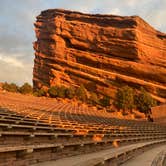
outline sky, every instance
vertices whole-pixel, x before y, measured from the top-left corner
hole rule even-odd
[[[0,82],[13,82],[19,85],[23,84],[24,82],[28,82],[32,85],[32,76],[34,56],[34,52],[32,44],[36,40],[35,36],[33,23],[36,21],[35,17],[40,14],[41,11],[52,8],[60,8],[78,11],[88,13],[112,14],[126,16],[134,15],[138,15],[144,19],[156,29],[166,33],[166,0],[0,0]]]

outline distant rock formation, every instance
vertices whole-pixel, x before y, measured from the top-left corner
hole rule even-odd
[[[34,72],[33,81],[35,89],[40,88],[43,86],[49,86],[58,84],[68,86],[76,86],[83,84],[89,91],[95,91],[101,94],[108,95],[114,98],[116,90],[126,84],[134,88],[139,89],[142,85],[155,98],[161,102],[165,102],[166,94],[166,35],[156,30],[138,16],[128,16],[126,17],[110,15],[88,14],[58,9],[51,9],[42,12],[37,18],[35,25],[35,29],[37,40],[34,44],[35,54]]]

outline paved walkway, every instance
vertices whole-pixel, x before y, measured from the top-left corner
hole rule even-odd
[[[157,155],[159,153],[164,150],[166,150],[166,145],[161,145],[159,146],[154,148],[149,150],[150,151],[147,151],[136,157],[128,161],[121,165],[122,166],[151,166],[151,164],[153,160]]]
[[[103,150],[98,152],[75,156],[61,159],[54,161],[50,161],[42,163],[32,165],[35,166],[66,166],[64,165],[70,166],[74,166],[78,164],[86,163],[89,160],[97,160],[101,159],[101,160],[106,157],[108,156],[110,157],[116,155],[118,153],[129,150],[130,149],[131,149],[145,145],[149,143],[155,142],[156,141],[152,141],[150,142],[142,143],[138,143],[124,146],[116,148],[106,149],[108,150]],[[131,165],[134,166],[136,165]],[[140,166],[140,164],[138,165]],[[142,166],[144,166],[143,164]]]

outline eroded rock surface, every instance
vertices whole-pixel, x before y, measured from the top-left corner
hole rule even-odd
[[[84,84],[87,89],[91,90],[114,97],[116,90],[126,84],[137,89],[138,89],[142,86],[153,95],[153,97],[162,102],[165,102],[166,94],[166,35],[156,30],[138,16],[131,16],[125,17],[110,15],[94,15],[58,9],[51,9],[42,12],[37,18],[35,25],[35,29],[37,40],[34,44],[35,54],[34,74],[33,81],[35,88],[40,88],[43,86],[48,86],[58,84],[68,86],[76,86],[82,84]]]

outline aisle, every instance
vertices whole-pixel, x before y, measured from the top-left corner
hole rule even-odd
[[[132,159],[121,165],[122,166],[151,166],[151,164],[153,160],[156,156],[157,154],[164,150],[166,150],[166,145],[161,145],[159,146],[154,148],[142,153],[143,154],[139,155],[136,157]]]

